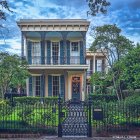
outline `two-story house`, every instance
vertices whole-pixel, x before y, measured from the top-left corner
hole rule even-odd
[[[92,86],[90,82],[91,75],[96,72],[99,72],[103,78],[104,76],[104,74],[108,72],[108,63],[106,57],[107,56],[107,52],[106,51],[102,52],[101,50],[96,50],[96,52],[91,51],[87,50],[86,51],[86,62],[88,66],[87,73],[87,84],[86,82],[87,87],[87,91],[85,92],[90,93],[94,92],[93,91],[93,88],[96,88]]]
[[[84,100],[86,91],[86,72],[88,68],[86,64],[86,33],[90,24],[88,20],[82,19],[43,19],[45,20],[37,19],[23,19],[17,22],[17,23],[20,28],[21,32],[21,41],[22,57],[26,57],[29,65],[29,71],[31,74],[30,78],[27,81],[27,96],[38,96],[42,97],[47,96],[52,97],[57,96],[60,94],[62,98],[66,100],[73,99]]]

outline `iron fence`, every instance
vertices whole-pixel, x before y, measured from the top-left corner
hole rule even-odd
[[[122,103],[109,103],[95,104],[93,105],[92,103],[92,126],[95,131],[96,129],[96,133],[106,133],[104,132],[111,133],[124,133],[128,134],[133,131],[138,130],[140,131],[140,106],[138,105],[133,105],[132,107],[131,103],[129,104],[125,104],[124,102]]]
[[[0,132],[17,132],[21,133],[22,132],[27,133],[31,133],[36,132],[45,133],[56,134],[58,123],[58,107],[57,102],[49,101],[51,102],[38,102],[34,104],[25,103],[21,103],[11,102],[0,105]]]
[[[60,115],[59,110],[58,101],[56,100],[45,101],[44,99],[44,102],[37,102],[33,103],[27,102],[14,102],[16,101],[5,103],[0,103],[0,132],[22,132],[27,133],[25,132],[31,133],[36,132],[41,133],[45,133],[56,134],[59,122],[59,118],[58,116]],[[92,107],[87,107],[89,112],[90,109],[92,113],[89,113],[91,120],[89,120],[89,123],[91,123],[92,129],[96,130],[96,133],[102,133],[106,132],[110,133],[125,132],[126,134],[132,131],[136,130],[140,130],[140,106],[138,105],[121,103],[96,103],[90,102],[91,106]],[[77,110],[83,111],[87,112],[87,110],[82,110],[78,108]],[[68,110],[67,111],[64,107],[63,112],[67,112]],[[72,109],[75,110],[76,112],[76,109]],[[76,113],[71,113],[74,114]],[[73,118],[76,116],[72,117]]]

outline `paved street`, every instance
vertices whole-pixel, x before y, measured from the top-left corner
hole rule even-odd
[[[1,140],[140,140],[140,138],[136,138],[135,136],[122,136],[118,137],[120,136],[108,137],[95,137],[91,138],[81,137],[82,138],[73,137],[65,138],[67,137],[60,138],[52,136],[53,137],[49,136],[51,137],[44,136],[43,137],[37,138],[14,138],[0,139]]]

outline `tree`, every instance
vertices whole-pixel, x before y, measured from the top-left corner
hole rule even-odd
[[[0,0],[0,21],[1,19],[6,20],[6,17],[5,10],[7,10],[11,12],[12,12],[9,8],[9,6],[6,0]]]
[[[126,87],[129,89],[135,89],[140,88],[140,44],[137,44],[136,47],[127,54],[122,61],[122,65],[124,66],[123,71],[120,78],[123,79],[124,82]]]
[[[96,93],[102,94],[106,92],[105,89],[105,88],[108,84],[108,80],[106,76],[106,78],[102,76],[100,72],[96,72],[92,74],[91,77],[90,81],[93,86],[94,90],[93,92]]]
[[[107,12],[107,7],[110,6],[110,2],[109,2],[106,0],[87,0],[88,5],[90,9],[91,10],[86,13],[89,14],[93,16],[97,16],[95,15],[99,13],[106,14]]]
[[[2,98],[4,98],[4,95],[10,86],[11,85],[16,86],[21,85],[22,87],[25,83],[26,78],[30,75],[29,74],[27,68],[27,62],[23,60],[21,60],[21,58],[17,55],[11,55],[9,54],[4,52],[0,52],[0,90]]]
[[[113,85],[119,100],[120,100],[120,98],[119,94],[121,94],[120,82],[118,81],[120,74],[121,66],[118,62],[128,53],[128,51],[133,49],[133,42],[132,42],[124,36],[121,35],[121,29],[120,29],[115,25],[103,25],[105,26],[100,26],[95,28],[94,33],[95,39],[90,48],[91,52],[92,51],[100,50],[105,57],[106,57],[108,64],[110,68],[110,75],[112,75],[112,77]],[[107,55],[105,54],[106,52],[107,54]]]

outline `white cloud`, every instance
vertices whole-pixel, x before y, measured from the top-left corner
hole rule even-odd
[[[12,35],[13,36],[8,35],[10,39],[6,39],[6,43],[8,43],[11,47],[7,49],[7,50],[11,52],[20,54],[20,45],[21,47],[20,40],[20,35],[19,29],[16,24],[15,21],[19,20],[20,19],[30,19],[28,18],[35,19],[49,19],[62,18],[69,19],[76,18],[78,19],[83,18],[88,20],[91,21],[91,26],[101,26],[105,24],[115,24],[123,30],[123,34],[129,38],[133,41],[137,42],[140,41],[140,34],[132,34],[130,33],[134,32],[136,31],[130,26],[127,29],[125,26],[126,24],[131,25],[133,25],[133,23],[131,19],[130,20],[127,19],[129,14],[131,14],[131,18],[134,16],[129,10],[123,11],[124,10],[121,6],[121,9],[119,8],[114,7],[120,3],[117,0],[111,1],[112,4],[109,11],[107,15],[99,15],[95,17],[87,16],[88,7],[86,1],[87,0],[83,0],[86,2],[79,2],[79,0],[71,0],[73,1],[61,0],[58,1],[54,0],[35,0],[31,1],[27,0],[23,0],[17,1],[13,0],[9,0],[12,6],[11,5],[11,10],[15,11],[13,12],[15,13],[8,13],[11,17],[8,22],[7,25],[10,29],[9,30]],[[88,30],[87,37],[87,46],[88,48],[93,41],[93,39],[90,35]],[[138,11],[136,15],[137,19],[139,16]],[[117,8],[114,10],[110,10],[114,8]],[[129,0],[125,0],[125,2],[128,1]],[[123,16],[123,20],[121,20],[122,18]],[[124,20],[125,22],[122,21]]]
[[[4,51],[11,53],[20,55],[21,53],[21,43],[19,42],[21,42],[19,38],[14,38],[12,39],[7,39],[4,41],[5,40],[0,40],[0,45],[4,45],[2,46],[7,45],[11,46],[8,48],[3,48]]]

